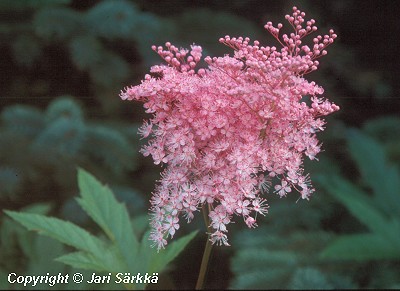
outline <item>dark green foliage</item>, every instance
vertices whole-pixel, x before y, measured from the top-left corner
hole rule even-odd
[[[0,116],[3,128],[6,128],[9,133],[19,134],[25,138],[30,139],[39,134],[39,132],[43,129],[45,122],[41,112],[36,108],[24,105],[20,105],[16,106],[11,106],[6,108],[2,111]]]
[[[139,11],[134,3],[122,0],[123,1],[104,1],[100,2],[89,10],[85,18],[85,23],[90,34],[110,39],[122,39],[130,38],[135,34],[134,32],[137,28],[137,23],[141,16]]]
[[[32,145],[33,151],[39,151],[45,148],[50,148],[61,154],[71,155],[75,155],[79,150],[83,142],[84,134],[84,128],[81,121],[72,119],[68,117],[61,117],[54,121],[44,128],[44,130],[37,136]]]
[[[24,105],[16,105],[8,107],[1,112],[0,133],[2,137],[0,141],[0,158],[2,162],[0,169],[0,184],[5,186],[0,188],[0,193],[9,195],[14,194],[13,200],[19,201],[18,195],[29,192],[33,195],[38,195],[46,187],[53,187],[57,195],[70,195],[76,191],[72,180],[75,175],[75,165],[87,165],[102,171],[108,171],[111,179],[123,176],[128,170],[135,170],[138,145],[138,140],[133,139],[125,133],[126,129],[122,130],[126,125],[118,127],[112,126],[99,122],[87,122],[81,108],[72,97],[64,96],[54,100],[43,113],[35,108]],[[43,175],[47,175],[44,182]],[[125,188],[127,192],[132,191]]]
[[[93,90],[106,112],[111,113],[119,107],[117,93],[128,81],[133,76],[147,69],[149,65],[162,62],[159,56],[151,50],[151,45],[162,45],[167,41],[175,42],[177,46],[188,47],[194,43],[204,46],[205,54],[215,55],[228,52],[227,48],[218,43],[218,39],[229,33],[235,35],[239,32],[260,39],[266,34],[261,34],[261,29],[249,21],[229,13],[212,11],[207,9],[188,11],[184,14],[167,17],[161,17],[149,12],[143,12],[134,1],[100,1],[83,11],[77,11],[68,6],[68,1],[39,1],[35,5],[33,1],[24,1],[18,5],[9,3],[0,8],[11,10],[25,9],[29,17],[25,17],[23,22],[17,26],[11,22],[5,22],[4,30],[6,37],[10,39],[12,53],[16,62],[24,67],[33,68],[40,62],[49,46],[53,50],[57,47],[62,47],[62,52],[66,54],[76,70],[85,73],[90,79],[90,84],[84,84],[89,90]],[[118,44],[122,44],[122,49],[116,49]]]
[[[400,273],[398,268],[400,237],[400,176],[398,160],[388,159],[391,152],[388,144],[398,144],[396,132],[399,122],[398,118],[386,117],[369,121],[361,131],[354,129],[349,129],[346,136],[349,152],[357,167],[359,176],[351,181],[338,173],[333,175],[319,174],[315,181],[348,209],[351,214],[344,222],[354,225],[355,218],[365,227],[354,228],[351,233],[339,233],[321,253],[321,258],[332,262],[336,261],[342,264],[356,261],[361,268],[366,268],[368,273],[374,273],[367,283],[360,283],[373,288],[396,288],[400,280]],[[354,278],[360,275],[352,274]]]
[[[327,176],[321,175],[318,180],[324,188],[348,208],[351,213],[371,231],[368,233],[351,234],[341,236],[323,251],[322,256],[337,259],[355,259],[360,260],[383,259],[400,259],[400,205],[399,201],[400,189],[400,174],[397,165],[388,162],[383,147],[376,141],[356,130],[348,130],[348,144],[351,155],[357,164],[362,180],[361,186],[370,189],[371,195],[362,188],[355,185],[341,176]]]
[[[269,196],[269,202],[271,206],[269,213],[264,219],[259,218],[259,228],[241,231],[236,235],[232,245],[235,251],[234,255],[231,261],[231,268],[235,278],[231,281],[230,288],[235,289],[319,289],[346,288],[351,288],[355,285],[342,271],[340,265],[334,264],[329,266],[318,257],[318,253],[332,238],[331,234],[322,230],[322,221],[332,214],[331,206],[325,203],[318,194],[309,202],[290,199],[281,199],[274,196]],[[347,283],[339,285],[338,281]],[[336,276],[342,280],[336,281]]]
[[[365,123],[362,130],[370,136],[375,138],[381,142],[385,143],[387,142],[398,141],[400,138],[400,118],[396,116],[386,116],[370,120]]]
[[[377,119],[374,119],[366,122],[363,127],[363,131],[380,143],[384,148],[387,155],[387,160],[395,161],[398,164],[400,164],[400,118],[396,116],[384,116]]]
[[[10,272],[15,272],[21,274],[45,274],[50,271],[56,273],[60,272],[65,273],[69,271],[69,268],[62,265],[61,263],[54,261],[54,257],[62,255],[64,251],[62,244],[54,240],[44,237],[40,237],[28,232],[15,222],[8,218],[4,217],[0,229],[0,247],[2,251],[0,254],[0,289],[5,290],[12,289],[6,278]],[[48,213],[50,209],[50,205],[42,204],[36,204],[24,209],[27,213],[38,214],[44,214]],[[75,286],[61,286],[60,284],[59,289],[70,289]],[[30,287],[30,289],[41,289],[45,286],[37,286],[35,287]],[[19,255],[22,251],[23,256]]]
[[[57,41],[67,40],[73,37],[76,32],[81,29],[82,23],[82,18],[80,14],[72,10],[61,7],[50,7],[48,8],[44,8],[38,11],[35,15],[33,21],[33,25],[35,33],[40,37],[41,37],[48,41],[56,40]]]
[[[12,197],[12,195],[20,190],[19,187],[21,187],[21,181],[16,170],[10,167],[6,167],[2,166],[4,167],[0,167],[0,195],[2,195]]]
[[[399,168],[394,164],[388,161],[384,149],[379,143],[355,130],[349,130],[348,137],[347,137],[349,149],[352,157],[357,164],[363,183],[372,190],[373,196],[373,204],[377,206],[382,212],[390,214],[392,216],[400,218],[400,206],[398,203],[400,192],[400,175]]]
[[[83,114],[81,109],[78,104],[74,100],[67,96],[63,96],[52,102],[48,107],[46,111],[46,118],[47,122],[51,122],[57,120],[61,116],[68,119],[76,121],[82,120]]]
[[[109,168],[118,174],[125,169],[133,169],[135,165],[135,161],[133,158],[136,153],[132,152],[135,148],[131,146],[126,137],[114,129],[101,126],[92,126],[87,132],[87,138],[88,142],[84,150],[87,157],[97,159],[101,161]],[[93,145],[97,145],[94,148]]]
[[[335,289],[333,285],[326,280],[326,276],[317,269],[308,267],[300,269],[296,270],[291,279],[288,289],[300,289],[304,290],[309,289],[324,289],[322,290],[331,289]]]
[[[75,38],[71,41],[70,46],[71,56],[72,60],[79,70],[88,70],[94,65],[92,64],[100,63],[105,50],[102,44],[99,39],[94,36],[90,35],[82,35]]]
[[[340,288],[335,277],[342,277],[342,282],[348,282],[340,286],[342,288],[350,288],[354,285],[341,271],[340,265],[332,265],[329,270],[324,262],[320,261],[317,255],[318,251],[328,242],[331,237],[328,233],[322,232],[289,232],[285,234],[278,234],[268,227],[260,227],[259,229],[244,231],[237,235],[233,243],[236,250],[235,254],[231,262],[231,268],[235,276],[230,286],[233,289],[327,289]]]

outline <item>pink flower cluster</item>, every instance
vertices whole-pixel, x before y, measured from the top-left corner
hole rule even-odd
[[[325,122],[321,117],[338,110],[338,106],[319,96],[324,90],[316,84],[305,79],[304,75],[317,69],[319,64],[317,59],[326,54],[326,48],[337,38],[332,29],[328,35],[314,37],[312,46],[302,45],[302,38],[317,30],[314,19],[305,22],[303,13],[294,6],[292,16],[285,17],[293,28],[292,34],[280,36],[281,23],[274,27],[270,21],[264,27],[283,45],[280,50],[273,46],[261,46],[257,40],[251,44],[249,38],[233,38],[226,36],[219,41],[235,50],[233,56],[205,58],[208,68],[195,69],[202,56],[201,46],[192,45],[191,50],[179,49],[167,42],[166,48],[153,46],[154,50],[166,61],[167,65],[153,66],[140,85],[125,89],[120,95],[122,99],[141,101],[152,116],[140,129],[141,136],[151,138],[141,151],[146,156],[151,155],[155,163],[166,165],[151,199],[152,223],[151,238],[160,250],[166,245],[168,236],[172,238],[179,227],[179,221],[182,216],[189,222],[203,205],[207,206],[210,223],[210,239],[213,243],[228,245],[227,227],[235,215],[241,216],[248,227],[257,227],[257,215],[266,215],[269,207],[263,197],[275,183],[273,192],[282,197],[293,190],[298,191],[303,199],[308,199],[314,190],[309,177],[303,170],[303,154],[313,160],[320,151],[321,146],[315,133],[323,130]],[[311,100],[308,106],[302,96],[309,96]]]

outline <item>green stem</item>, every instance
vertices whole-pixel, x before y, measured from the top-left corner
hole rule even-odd
[[[203,215],[208,232],[208,235],[206,244],[203,255],[199,274],[195,289],[198,290],[202,290],[204,286],[204,281],[207,271],[208,264],[210,256],[212,250],[212,246],[211,242],[209,238],[210,235],[209,222],[208,216],[209,210],[204,203],[203,208]]]

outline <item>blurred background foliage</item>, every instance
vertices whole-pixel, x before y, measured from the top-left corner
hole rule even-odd
[[[283,17],[295,4],[318,22],[321,34],[333,27],[340,37],[322,61],[320,70],[307,76],[324,87],[328,98],[341,106],[341,111],[328,118],[327,130],[320,135],[325,151],[321,153],[319,162],[306,162],[306,169],[312,173],[317,191],[311,201],[296,201],[298,197],[279,198],[272,195],[268,198],[271,206],[269,216],[260,219],[258,229],[246,230],[241,220],[232,227],[232,248],[214,248],[205,288],[308,289],[361,288],[400,288],[400,178],[399,174],[400,154],[400,83],[398,45],[400,6],[394,1],[360,1],[351,0],[323,1],[272,1],[250,0],[220,1],[145,0],[129,1],[27,0],[2,0],[0,4],[0,88],[0,209],[20,210],[24,209],[65,219],[90,229],[96,227],[75,201],[79,189],[76,181],[77,167],[82,167],[109,185],[118,200],[124,202],[133,219],[147,213],[149,196],[161,170],[137,152],[142,142],[136,132],[145,115],[140,105],[121,101],[117,95],[123,87],[138,84],[151,65],[162,62],[149,46],[170,41],[179,46],[188,47],[193,43],[201,45],[207,55],[215,56],[231,52],[217,41],[224,35],[249,36],[266,44],[278,45],[262,28],[266,21],[283,22]],[[0,213],[0,274],[1,278],[11,271],[26,274],[68,269],[52,259],[62,254],[62,246],[55,241],[27,232]],[[173,264],[158,288],[193,288],[198,274],[205,237],[198,235]],[[192,224],[182,226],[182,236],[196,229],[206,230],[199,215]],[[16,286],[0,285],[1,289],[12,289]]]

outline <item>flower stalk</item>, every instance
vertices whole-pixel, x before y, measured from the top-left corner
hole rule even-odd
[[[210,238],[210,231],[208,215],[209,211],[205,204],[204,204],[202,208],[203,210],[203,215],[205,223],[207,228],[208,234],[208,236],[203,255],[198,278],[196,285],[195,290],[202,290],[204,287],[204,283],[207,272],[208,267],[208,263],[211,255],[212,249],[212,244]]]

